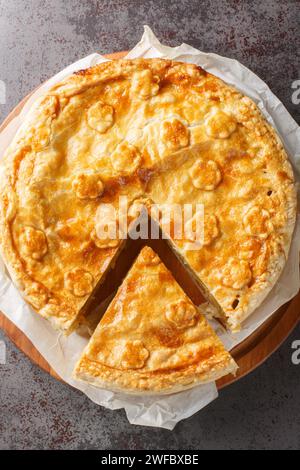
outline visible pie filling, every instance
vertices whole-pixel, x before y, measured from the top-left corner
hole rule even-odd
[[[183,239],[170,238],[172,245],[208,295],[218,303],[220,314],[227,326],[233,330],[239,329],[242,321],[259,305],[275,283],[286,261],[295,221],[296,203],[293,174],[285,152],[275,132],[266,122],[251,100],[197,66],[157,59],[112,61],[73,75],[55,86],[35,105],[7,152],[1,194],[1,250],[11,273],[25,297],[38,312],[64,331],[70,331],[84,306],[119,253],[122,243],[120,239],[99,236],[103,220],[97,216],[99,209],[109,203],[119,212],[119,196],[128,197],[132,218],[137,213],[137,201],[150,201],[155,204],[198,204],[204,206],[204,237],[202,245],[196,249],[190,248],[193,237],[193,228],[199,216],[198,211],[188,223],[189,229]],[[138,342],[123,347],[122,363],[125,367],[129,350],[136,351],[140,361],[146,360],[145,347]],[[193,322],[191,313],[184,314],[179,311],[168,314],[174,320],[180,318]]]

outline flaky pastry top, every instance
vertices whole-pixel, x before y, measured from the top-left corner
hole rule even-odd
[[[253,101],[196,65],[180,63],[159,59],[114,60],[76,73],[50,89],[33,107],[6,154],[1,183],[1,249],[10,272],[28,302],[42,315],[52,321],[53,325],[65,330],[69,330],[121,247],[121,240],[98,239],[95,228],[97,211],[101,205],[109,202],[117,207],[120,195],[126,195],[130,204],[138,198],[144,198],[155,203],[204,203],[205,213],[204,244],[198,250],[188,251],[186,240],[173,240],[174,246],[222,307],[225,322],[235,330],[262,300],[274,285],[285,263],[295,222],[295,195],[293,174],[285,152],[274,130],[268,125]]]
[[[237,366],[216,335],[199,309],[195,307],[176,282],[172,275],[150,247],[144,247],[122,284],[95,331],[75,369],[74,376],[97,386],[132,393],[171,393],[203,383],[215,380],[226,374],[236,371]]]

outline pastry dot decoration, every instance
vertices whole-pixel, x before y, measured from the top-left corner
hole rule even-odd
[[[254,206],[248,210],[244,216],[243,221],[244,226],[246,232],[250,235],[256,236],[262,239],[266,238],[270,235],[273,230],[273,225],[271,219],[270,214],[267,210],[257,206]]]
[[[76,196],[80,199],[95,199],[99,197],[103,194],[104,190],[104,185],[99,175],[90,173],[81,173],[75,177],[72,183],[72,187],[75,192]]]
[[[113,126],[114,122],[114,108],[110,105],[99,102],[97,102],[89,108],[88,113],[88,124],[91,129],[95,130],[100,133],[104,133]]]
[[[115,227],[113,224],[106,226],[103,230],[104,235],[103,233],[100,238],[97,233],[98,232],[99,234],[99,226],[98,229],[93,229],[91,233],[91,238],[97,248],[103,249],[114,248],[120,245],[120,238],[119,240],[117,229],[118,231],[118,226],[115,231]]]
[[[252,278],[252,274],[248,261],[242,260],[235,258],[230,258],[223,268],[222,271],[222,282],[224,286],[231,287],[238,290],[243,288],[249,284]]]
[[[91,233],[91,238],[94,243],[97,247],[102,249],[111,248],[117,247],[123,237],[121,229],[119,222],[119,214],[117,209],[108,205],[104,203],[99,205],[97,209],[95,220],[95,225]]]
[[[65,285],[66,289],[73,293],[77,297],[83,297],[87,295],[92,291],[93,287],[93,276],[88,272],[83,269],[78,268],[74,268],[74,269],[65,274]]]
[[[47,252],[48,248],[46,236],[43,231],[30,226],[26,226],[22,228],[20,236],[20,242],[21,250],[24,255],[29,257],[35,260],[41,260]]]
[[[141,162],[141,156],[139,150],[133,145],[125,141],[119,145],[113,153],[111,157],[112,166],[117,173],[124,174],[131,174],[135,172],[138,168]]]
[[[145,70],[136,72],[133,74],[131,90],[131,96],[145,100],[150,98],[156,95],[159,91],[159,87],[158,78],[154,77],[150,69]]]
[[[143,367],[149,356],[149,352],[143,345],[142,341],[138,340],[132,341],[127,341],[122,352],[121,361],[121,367],[125,369],[139,369]]]
[[[239,244],[239,256],[241,259],[250,260],[257,258],[259,256],[262,246],[262,242],[256,237],[249,237],[247,238],[242,240]]]
[[[222,179],[222,175],[217,163],[213,160],[209,160],[205,161],[200,159],[195,163],[190,170],[190,175],[192,179],[192,182],[195,188],[200,189],[207,191],[211,191],[217,188],[220,183]]]
[[[208,136],[213,138],[220,139],[226,139],[230,137],[232,133],[236,130],[237,126],[236,120],[231,116],[221,111],[220,111],[210,116],[206,121],[206,131]]]
[[[205,214],[201,211],[193,216],[191,220],[186,223],[186,231],[187,239],[191,241],[197,241],[203,245],[206,246],[210,245],[220,234],[218,218],[212,214]]]
[[[41,284],[37,283],[32,283],[26,290],[26,296],[28,300],[28,301],[34,308],[39,309],[46,305],[47,301],[48,301],[49,295],[45,288]]]
[[[162,123],[161,134],[161,139],[164,144],[168,150],[174,151],[188,146],[190,137],[189,130],[179,119],[175,118],[174,119],[165,121]]]
[[[166,311],[166,317],[168,321],[174,324],[178,328],[185,328],[192,327],[196,324],[198,313],[195,307],[189,302],[182,300],[180,301],[169,305]]]

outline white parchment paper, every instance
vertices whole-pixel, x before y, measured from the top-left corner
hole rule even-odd
[[[173,429],[177,422],[190,416],[204,407],[218,396],[216,385],[212,383],[169,396],[141,397],[131,396],[98,389],[93,386],[74,381],[71,376],[73,368],[88,340],[76,333],[66,338],[52,329],[48,322],[34,313],[22,298],[10,279],[2,261],[0,259],[0,310],[22,330],[61,378],[69,384],[81,390],[96,403],[110,409],[124,408],[130,423]],[[128,53],[127,58],[145,57],[150,58],[157,57],[195,63],[234,86],[256,102],[268,120],[277,130],[289,154],[291,162],[298,177],[300,173],[300,129],[283,105],[273,94],[265,83],[251,71],[237,61],[223,57],[213,53],[204,53],[186,44],[173,48],[162,45],[154,35],[149,27],[145,26],[141,41]],[[298,219],[296,226],[288,261],[279,281],[263,303],[245,323],[243,331],[235,335],[222,331],[215,321],[214,326],[227,348],[230,349],[247,337],[257,328],[275,311],[294,296],[298,291],[300,283],[299,274],[300,224]],[[73,72],[107,60],[99,54],[92,54],[71,65],[53,77],[36,91],[26,104],[20,115],[13,120],[0,135],[0,157],[3,155],[33,102],[51,86]]]

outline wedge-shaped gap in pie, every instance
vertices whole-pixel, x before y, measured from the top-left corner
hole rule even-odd
[[[90,296],[86,303],[84,308],[79,316],[77,325],[79,326],[81,334],[85,333],[87,331],[91,334],[97,326],[109,304],[137,256],[141,248],[141,240],[133,240],[129,237],[123,241],[122,247],[113,261],[108,268],[105,274]]]
[[[142,247],[146,245],[153,249],[158,254],[162,261],[171,272],[175,279],[186,293],[197,306],[211,300],[211,297],[205,289],[205,292],[198,278],[196,278],[192,271],[177,251],[176,248],[164,233],[160,225],[155,219],[150,217],[149,212],[152,204],[148,203],[148,212],[145,204],[142,208],[142,213],[135,222],[134,227],[138,227],[140,221],[146,228],[146,233],[143,229],[143,238],[139,238],[131,241],[132,231],[129,232],[129,239],[126,250],[132,261]],[[135,233],[139,232],[138,228]],[[216,309],[218,306],[213,305]],[[216,302],[212,299],[215,305]]]
[[[183,261],[173,248],[171,243],[163,237],[163,233],[161,229],[154,219],[150,219],[145,212],[144,221],[148,229],[147,238],[143,238],[132,239],[130,231],[128,237],[123,243],[122,247],[113,262],[112,262],[98,286],[94,290],[85,305],[78,320],[82,327],[80,329],[81,333],[85,332],[87,327],[88,332],[93,332],[121,283],[128,272],[138,254],[145,245],[151,247],[160,257],[162,261],[172,273],[175,279],[194,304],[199,305],[204,303],[209,304],[210,311],[214,306],[210,301],[210,297],[206,295],[204,297],[202,287],[189,268]],[[155,230],[159,238],[151,238],[151,227],[157,226]],[[135,227],[139,223],[136,221]]]
[[[141,251],[95,331],[77,364],[74,371],[74,377],[99,387],[134,394],[169,394],[193,387],[197,385],[216,380],[225,375],[236,372],[237,366],[199,309],[194,306],[157,255],[150,247],[146,246]]]
[[[157,221],[151,218],[151,223],[158,226],[159,235],[159,239],[149,239],[148,243],[159,255],[170,270],[179,284],[196,305],[204,304],[205,303],[209,304],[208,311],[211,313],[225,325],[224,313],[221,307],[202,281],[195,273],[179,251],[176,245],[172,240],[172,238],[165,233]]]
[[[102,304],[104,308],[107,303],[107,299],[111,293],[109,295],[107,288],[107,283],[110,282],[110,274],[114,269],[120,258],[122,259],[125,252],[126,240],[121,240],[118,247],[113,249],[107,257],[108,262],[106,268],[98,274],[96,283],[89,294],[85,296],[85,299],[77,311],[73,313],[71,318],[67,319],[67,322],[61,321],[56,325],[54,322],[56,317],[50,314],[49,319],[53,325],[58,327],[62,330],[64,334],[68,335],[79,328],[82,323],[86,323],[86,318],[90,315],[90,320],[95,317],[94,312],[96,304],[98,313],[99,311],[99,305]],[[79,273],[79,278],[80,280],[81,273]]]
[[[141,208],[141,212],[145,216],[139,215],[138,219],[141,223],[146,222],[147,230],[147,240],[136,240],[142,246],[146,244],[153,248],[158,254],[166,266],[172,273],[175,279],[196,305],[202,304],[202,308],[205,308],[206,313],[213,317],[225,327],[227,326],[227,320],[225,314],[220,305],[201,279],[194,271],[187,262],[174,241],[171,233],[167,233],[163,230],[161,222],[157,217],[151,217],[154,213],[157,214],[157,211],[151,212],[151,204],[149,199]],[[146,221],[146,214],[148,214],[148,218]]]

